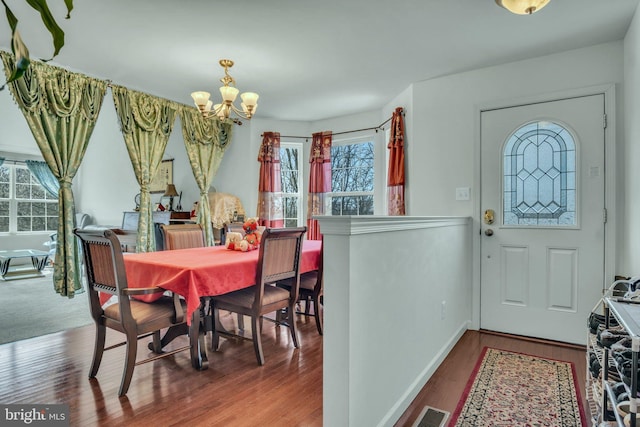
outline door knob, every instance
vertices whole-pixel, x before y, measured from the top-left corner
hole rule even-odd
[[[488,236],[492,236],[494,233],[492,229],[486,229],[484,232],[485,235]]]

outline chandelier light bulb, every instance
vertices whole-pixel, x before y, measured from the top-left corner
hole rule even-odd
[[[495,0],[498,5],[506,9],[515,14],[524,15],[530,15],[538,11],[548,4],[550,0]]]

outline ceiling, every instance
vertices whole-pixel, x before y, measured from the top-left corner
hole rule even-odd
[[[640,0],[553,0],[543,9],[531,16],[514,15],[497,6],[494,0],[220,0],[76,0],[70,21],[63,19],[66,13],[63,0],[47,0],[66,36],[65,45],[52,63],[135,89],[183,103],[192,105],[190,92],[207,89],[217,99],[223,70],[218,64],[218,59],[229,58],[236,62],[230,71],[241,91],[255,91],[261,95],[256,117],[310,121],[379,109],[412,83],[454,73],[597,44],[623,38]],[[51,41],[38,16],[23,0],[5,0],[19,20],[18,27],[34,58],[49,58],[53,51]],[[9,50],[10,30],[3,15],[0,19],[0,49]]]

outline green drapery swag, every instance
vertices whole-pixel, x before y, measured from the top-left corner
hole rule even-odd
[[[10,83],[9,87],[16,102],[23,113],[45,161],[60,184],[58,201],[60,218],[58,226],[56,260],[65,260],[54,264],[53,282],[56,292],[70,298],[81,288],[79,254],[78,247],[73,231],[75,224],[75,205],[72,187],[72,181],[80,165],[100,111],[106,90],[107,82],[35,61],[33,61],[22,78]],[[7,52],[0,52],[7,79],[16,67],[13,55]]]
[[[127,150],[140,188],[140,208],[136,252],[148,252],[156,250],[153,223],[152,201],[150,194],[149,186],[157,172],[166,148],[174,123],[176,114],[179,107],[177,103],[140,92],[134,91],[121,86],[112,85],[112,93],[117,114]]]
[[[200,196],[197,221],[202,227],[205,233],[206,246],[214,246],[214,240],[211,219],[211,214],[208,195],[208,190],[219,167],[225,151],[230,143],[233,125],[231,120],[222,121],[217,118],[209,119],[203,119],[198,109],[184,107],[180,110],[183,138],[194,176],[200,192]]]

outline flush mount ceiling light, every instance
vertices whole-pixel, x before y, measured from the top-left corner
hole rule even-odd
[[[525,15],[529,15],[543,8],[550,0],[495,0],[498,5],[506,9],[515,14]]]
[[[233,103],[237,96],[239,91],[235,86],[235,79],[229,75],[228,71],[234,64],[233,60],[223,59],[218,62],[224,69],[225,73],[224,77],[219,80],[224,84],[219,88],[223,102],[213,105],[213,102],[209,100],[210,96],[210,92],[200,91],[190,93],[195,103],[204,118],[209,118],[217,116],[221,119],[225,119],[230,118],[232,112],[242,119],[249,119],[254,115],[258,105],[257,102],[259,95],[253,92],[246,92],[241,95],[242,102],[239,110]]]

